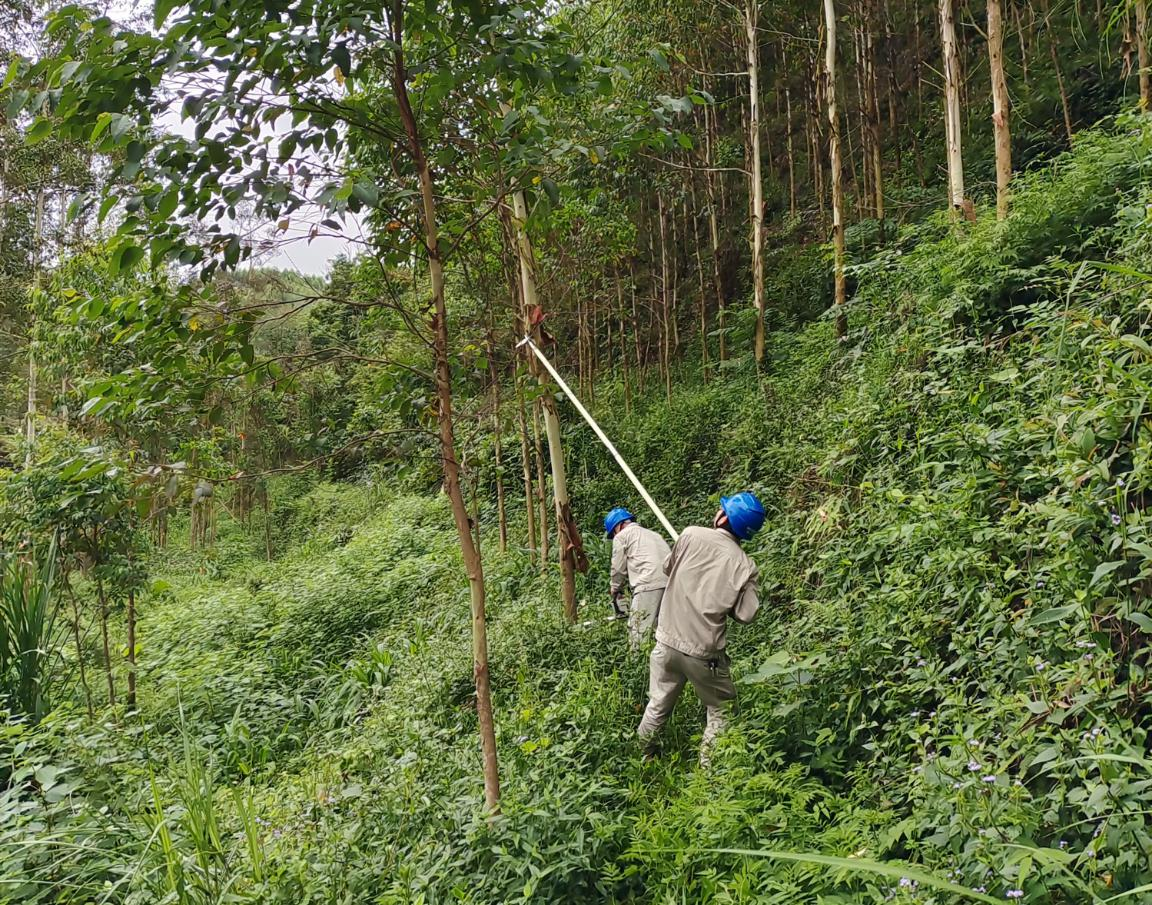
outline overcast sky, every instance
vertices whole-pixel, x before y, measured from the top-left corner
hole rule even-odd
[[[324,275],[331,261],[341,255],[353,256],[359,247],[356,240],[365,238],[358,218],[348,216],[347,238],[320,236],[308,242],[308,237],[313,225],[328,215],[317,210],[310,213],[297,211],[287,231],[276,233],[277,247],[273,251],[260,255],[257,263],[261,266],[274,267],[310,275]],[[153,3],[140,0],[111,0],[107,7],[110,16],[121,22],[135,21],[139,28],[152,18]],[[161,127],[192,140],[194,133],[194,124],[181,121],[179,114],[182,104],[176,102],[158,122]],[[273,223],[269,222],[264,235],[272,235]]]

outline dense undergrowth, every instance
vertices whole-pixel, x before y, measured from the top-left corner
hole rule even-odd
[[[633,496],[586,429],[569,426],[574,491],[595,563],[584,588],[585,625],[564,627],[555,580],[530,566],[523,549],[499,555],[489,521],[484,522],[493,678],[504,791],[502,816],[484,817],[472,698],[467,596],[443,498],[371,483],[301,488],[277,525],[286,554],[265,563],[261,542],[225,525],[212,558],[172,549],[154,566],[161,582],[144,610],[140,715],[110,712],[94,726],[65,707],[35,730],[10,722],[1,731],[7,790],[0,797],[0,900],[15,902],[784,902],[961,901],[909,870],[904,878],[872,874],[873,861],[917,862],[936,878],[1008,902],[1144,901],[1152,878],[1152,781],[1145,729],[1152,541],[1145,501],[1152,488],[1149,435],[1152,136],[1145,122],[1126,120],[1079,137],[1075,151],[1019,182],[1011,220],[957,227],[941,219],[905,229],[893,244],[857,266],[852,341],[837,349],[826,321],[772,336],[772,360],[762,376],[738,361],[705,383],[686,366],[669,401],[657,385],[625,416],[619,387],[603,386],[599,410],[625,453],[678,524],[709,517],[720,491],[751,486],[770,504],[770,526],[750,549],[763,570],[764,616],[731,638],[743,706],[709,773],[693,763],[701,713],[692,699],[675,714],[661,761],[642,763],[631,737],[645,696],[645,660],[628,655],[619,626],[605,621],[607,548],[593,530],[600,512]],[[857,870],[723,851],[820,852],[856,860]]]

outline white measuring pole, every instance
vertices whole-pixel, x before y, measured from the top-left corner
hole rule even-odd
[[[525,336],[523,340],[517,344],[517,348],[528,345],[552,377],[557,383],[611,454],[652,511],[658,518],[673,541],[678,541],[679,534],[647,491],[617,449],[543,353],[529,337]]]

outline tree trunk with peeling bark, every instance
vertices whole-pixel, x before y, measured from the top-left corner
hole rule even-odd
[[[993,108],[993,119],[995,142],[997,188],[997,219],[1002,220],[1008,216],[1009,192],[1012,171],[1010,126],[1009,122],[1010,104],[1003,63],[1003,25],[1001,0],[988,0],[987,11],[987,29]]]
[[[949,201],[954,214],[958,215],[963,211],[965,203],[965,190],[961,140],[962,125],[959,88],[959,65],[956,36],[953,0],[940,0],[939,9],[944,71],[945,93],[944,101],[949,185]]]
[[[561,568],[563,609],[567,620],[573,624],[576,619],[575,573],[577,564],[583,557],[582,543],[571,512],[558,414],[552,394],[544,394],[540,400],[548,443],[557,529],[558,553]],[[535,261],[531,243],[526,230],[528,216],[526,202],[522,191],[512,192],[513,210],[513,224],[516,235],[523,301],[529,315],[540,310],[535,281]],[[540,380],[547,382],[546,376],[540,372],[535,360],[529,356],[534,370]],[[538,325],[534,339],[539,345],[543,338]]]
[[[835,289],[834,302],[836,313],[836,335],[840,338],[846,337],[848,325],[844,307],[846,303],[845,264],[845,243],[843,211],[842,167],[840,141],[840,127],[836,97],[836,16],[833,0],[824,0],[824,10],[826,31],[825,86],[828,119],[830,128],[829,145],[830,172],[832,189],[832,219],[834,258],[834,281]]]

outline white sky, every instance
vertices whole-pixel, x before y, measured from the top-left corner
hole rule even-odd
[[[330,230],[309,241],[308,237],[313,225],[326,217],[325,213],[318,209],[311,212],[300,211],[293,217],[287,232],[275,232],[276,246],[274,250],[260,254],[256,263],[260,266],[274,267],[310,275],[322,275],[326,273],[331,262],[340,255],[354,256],[364,235],[362,224],[358,218],[349,215],[347,219],[347,238],[332,236]],[[139,0],[111,0],[108,6],[109,15],[122,22],[144,18],[151,20],[152,3]],[[169,107],[169,112],[160,118],[158,125],[192,140],[195,124],[179,119],[180,102]],[[272,237],[274,223],[269,222],[260,234]]]

